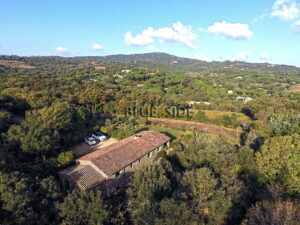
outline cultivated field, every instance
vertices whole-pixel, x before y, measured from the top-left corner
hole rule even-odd
[[[231,141],[238,141],[242,132],[242,131],[235,129],[225,128],[220,126],[208,124],[200,123],[196,122],[179,120],[162,118],[148,118],[149,121],[154,125],[162,125],[173,128],[178,128],[186,130],[195,130],[205,132],[223,137]]]
[[[293,87],[289,90],[289,92],[300,93],[300,85],[297,85]]]
[[[0,65],[3,65],[9,67],[17,68],[30,69],[34,69],[35,67],[28,65],[20,61],[8,60],[0,60]]]
[[[239,121],[244,121],[246,122],[250,120],[247,116],[242,113],[231,112],[225,111],[206,110],[203,110],[209,119],[214,119],[219,116],[223,116],[226,115],[231,116],[232,114],[236,114],[238,118]]]

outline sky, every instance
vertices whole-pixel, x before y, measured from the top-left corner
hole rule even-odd
[[[9,55],[32,56],[40,55],[77,56],[98,56],[116,54],[127,54],[153,52],[164,52],[178,56],[198,59],[208,61],[238,60],[252,62],[265,62],[277,64],[284,64],[300,66],[300,0],[212,0],[208,1],[196,0],[88,0],[0,0],[0,54]]]

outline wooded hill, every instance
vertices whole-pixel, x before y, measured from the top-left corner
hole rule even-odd
[[[1,56],[0,75],[0,224],[53,225],[81,225],[118,224],[173,225],[177,224],[226,225],[236,224],[247,225],[282,224],[299,225],[300,217],[300,95],[297,91],[300,83],[299,68],[290,66],[233,62],[202,62],[197,60],[180,58],[159,52],[139,55],[122,55],[102,57],[59,57],[55,56],[35,57]],[[172,137],[171,150],[167,155],[163,150],[155,162],[137,171],[125,190],[116,190],[111,198],[106,198],[97,190],[82,191],[75,188],[72,192],[63,189],[59,180],[58,171],[75,164],[74,146],[85,144],[83,140],[94,132],[99,131],[120,140],[146,129],[160,131]]]
[[[240,70],[255,69],[264,72],[270,72],[282,75],[296,75],[300,76],[300,68],[294,66],[284,65],[280,65],[265,63],[251,63],[239,61],[228,61],[218,62],[220,61],[207,62],[195,59],[179,57],[165,53],[156,52],[152,53],[148,53],[126,55],[122,54],[103,56],[92,56],[70,57],[48,56],[33,56],[29,57],[9,56],[1,55],[0,60],[11,60],[20,61],[36,67],[48,64],[75,66],[79,65],[83,63],[88,64],[104,65],[113,63],[127,65],[147,67],[150,67],[154,69],[162,69],[174,71],[189,71],[193,72],[209,70],[224,69],[242,69]]]

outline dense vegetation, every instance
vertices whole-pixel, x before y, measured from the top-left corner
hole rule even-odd
[[[268,224],[300,224],[300,94],[288,91],[295,85],[300,84],[300,69],[295,67],[235,62],[217,62],[209,63],[156,53],[152,54],[125,56],[63,58],[59,57],[34,57],[0,56],[1,61],[14,60],[32,66],[19,68],[0,64],[0,224],[171,224]],[[111,136],[121,139],[144,129],[160,129],[149,124],[148,117],[159,117],[201,122],[236,129],[242,133],[239,141],[234,143],[206,131],[190,130],[179,130],[169,134],[173,140],[170,154],[158,154],[159,160],[135,173],[127,189],[107,198],[98,191],[62,190],[56,172],[74,163],[75,155],[70,149],[93,131],[100,130]],[[237,97],[250,97],[252,101],[242,102]]]

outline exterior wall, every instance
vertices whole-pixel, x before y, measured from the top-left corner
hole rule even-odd
[[[132,167],[134,167],[138,166],[140,159],[136,160],[136,161],[132,163]]]
[[[152,150],[152,151],[138,159],[129,165],[122,169],[125,169],[125,173],[115,178],[111,177],[113,176],[108,176],[104,173],[90,161],[81,160],[77,160],[76,163],[82,165],[90,165],[103,175],[106,179],[106,180],[96,187],[94,187],[100,190],[108,196],[109,196],[114,193],[125,188],[130,180],[133,173],[138,169],[145,165],[147,165],[151,162],[155,160],[157,153],[164,149],[164,148],[169,146],[169,144],[170,140],[157,148]],[[62,182],[63,187],[67,187],[67,189],[74,188],[74,185],[69,181],[68,177],[64,176],[60,174],[61,184]],[[152,155],[151,157],[149,156]]]
[[[154,160],[158,152],[162,151],[167,145],[168,147],[168,143],[164,143],[164,144],[155,149],[150,152],[126,167],[125,168],[125,172],[132,172],[141,167],[148,163],[146,162],[152,161]]]
[[[106,180],[105,186],[106,192],[105,192],[107,196],[109,196],[117,192],[126,188],[134,172],[140,168],[151,163],[152,162],[156,159],[156,156],[159,151],[158,150],[159,148],[152,150],[153,154],[152,157],[148,157],[148,159],[145,154],[140,160],[137,160],[130,165],[128,165],[125,169],[125,174],[119,176],[112,180],[112,176],[109,180]],[[160,149],[163,149],[166,143],[162,145],[161,144]],[[150,155],[149,153],[146,155]]]

